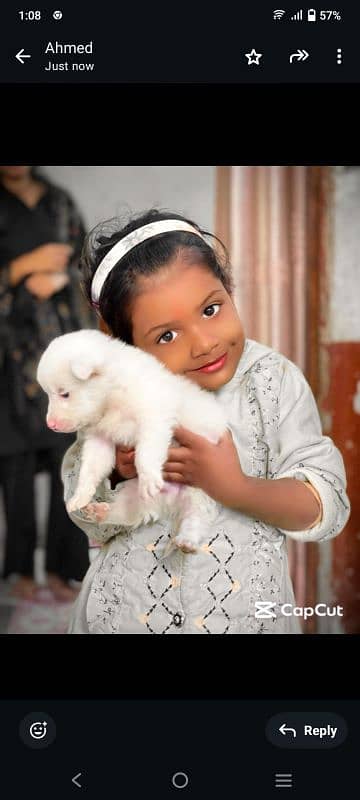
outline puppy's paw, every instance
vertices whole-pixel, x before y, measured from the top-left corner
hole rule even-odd
[[[139,497],[142,502],[147,503],[159,494],[163,488],[165,483],[162,477],[161,473],[155,472],[151,473],[147,473],[143,474],[139,477]]]
[[[108,515],[110,507],[109,503],[101,502],[93,502],[95,503],[90,503],[81,509],[83,514],[87,520],[97,522],[101,522],[105,521]]]
[[[88,504],[96,491],[96,487],[86,488],[80,489],[75,492],[71,499],[67,502],[66,507],[68,513],[70,513],[81,509]]]
[[[148,509],[143,511],[143,516],[142,523],[145,524],[153,523],[159,520],[159,515],[158,511],[154,508],[150,508]]]
[[[173,540],[175,544],[182,552],[187,553],[195,553],[198,551],[199,543],[198,539],[196,537],[192,537],[188,534],[183,534],[179,533]]]

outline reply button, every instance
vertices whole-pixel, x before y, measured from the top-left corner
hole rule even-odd
[[[266,737],[272,744],[282,748],[291,749],[328,749],[336,747],[344,742],[348,734],[347,724],[341,716],[328,712],[284,712],[271,717],[266,726]]]

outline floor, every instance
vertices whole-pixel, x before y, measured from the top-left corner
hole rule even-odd
[[[39,590],[36,597],[36,602],[23,601],[13,597],[11,593],[11,585],[6,581],[0,580],[0,634],[66,634],[73,603],[60,603],[55,601],[53,595],[45,586],[44,559],[44,546],[46,519],[49,497],[49,484],[48,475],[44,473],[38,473],[35,479],[35,506],[38,529],[38,543],[35,555],[35,578],[39,585]],[[2,569],[5,532],[5,518],[3,504],[2,491],[0,491],[0,575]]]
[[[55,601],[51,592],[45,588],[40,588],[37,594],[35,602],[19,600],[11,595],[11,587],[6,581],[0,581],[0,634],[66,634],[73,603],[59,603]]]

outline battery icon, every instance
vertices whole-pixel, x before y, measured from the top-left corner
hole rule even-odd
[[[309,9],[308,12],[307,18],[309,22],[315,22],[316,20],[316,10],[314,9]]]

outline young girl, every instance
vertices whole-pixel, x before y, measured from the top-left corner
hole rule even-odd
[[[175,550],[166,555],[172,525],[165,520],[130,531],[119,526],[87,522],[81,512],[71,514],[72,521],[101,546],[86,575],[75,607],[69,633],[190,634],[302,633],[297,617],[292,614],[295,602],[288,566],[286,544],[288,537],[300,541],[324,541],[339,535],[350,514],[342,456],[329,437],[323,435],[314,396],[300,369],[280,353],[246,337],[232,298],[232,286],[226,252],[218,239],[180,215],[150,210],[106,238],[97,229],[88,237],[81,262],[85,291],[111,335],[155,355],[174,373],[184,375],[208,391],[214,392],[226,411],[231,429],[216,446],[182,428],[175,431],[178,446],[170,448],[164,470],[164,479],[199,487],[217,501],[219,514],[211,536],[195,555]],[[66,502],[73,493],[79,474],[81,434],[64,456],[62,471]],[[135,477],[134,452],[118,448],[116,466],[121,480]],[[118,490],[113,474],[99,485],[94,500],[110,502]],[[265,614],[261,604],[270,604]]]

